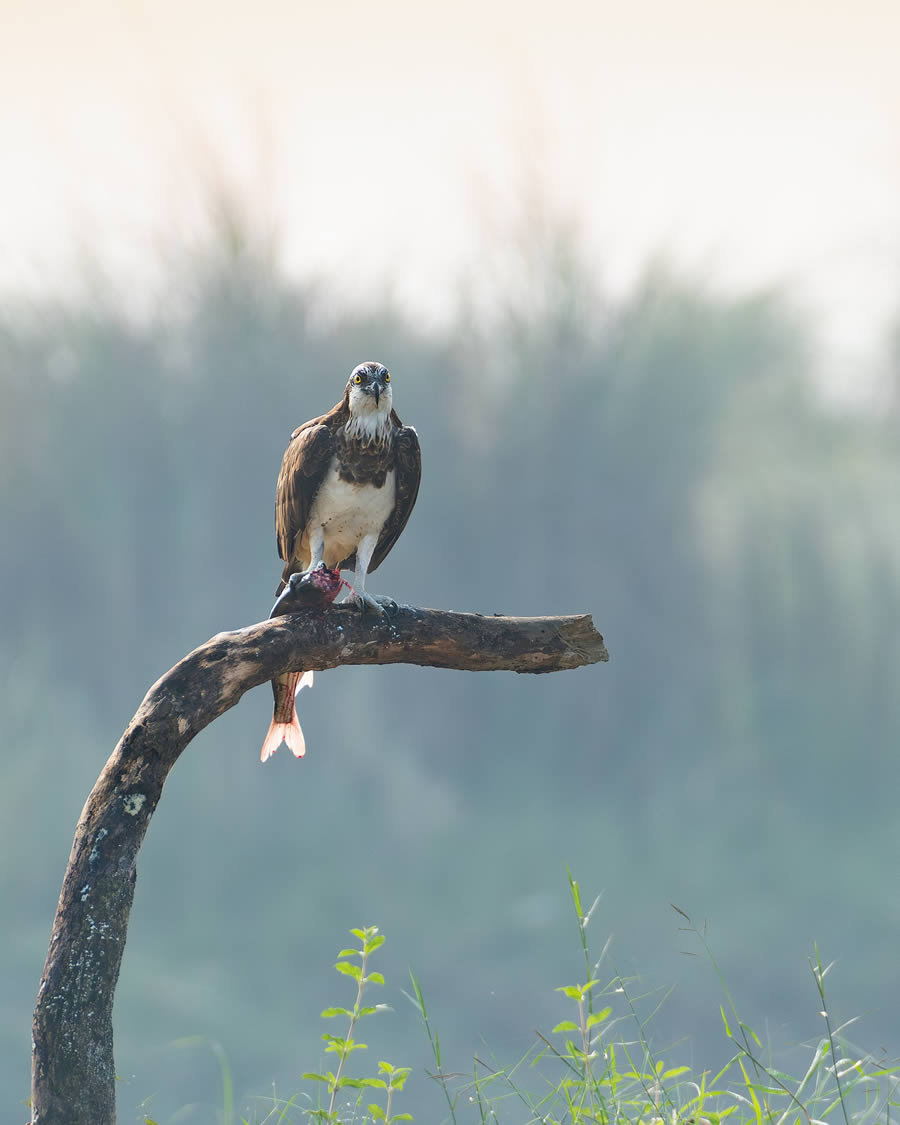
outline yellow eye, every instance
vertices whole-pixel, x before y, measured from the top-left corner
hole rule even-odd
[[[390,383],[391,379],[391,378],[390,374],[386,372],[384,376],[384,383],[386,384]]]
[[[358,374],[354,376],[354,380],[353,380],[355,385],[360,385],[362,382],[362,375]]]

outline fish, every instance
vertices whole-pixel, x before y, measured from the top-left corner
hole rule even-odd
[[[264,762],[275,753],[284,742],[298,759],[306,754],[305,740],[296,710],[295,697],[304,686],[312,687],[314,682],[314,673],[310,671],[283,674],[272,680],[274,699],[273,716],[260,753],[260,760]]]
[[[314,682],[313,670],[284,673],[271,680],[274,698],[273,716],[260,753],[260,760],[265,763],[284,742],[298,759],[306,753],[305,739],[298,719],[295,702],[296,696],[303,687],[312,687]],[[270,618],[311,608],[325,609],[332,603],[343,587],[351,588],[338,571],[327,568],[323,562],[309,571],[293,574],[273,607]]]

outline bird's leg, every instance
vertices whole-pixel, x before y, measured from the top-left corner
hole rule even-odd
[[[324,528],[320,526],[310,530],[308,540],[310,555],[310,560],[307,568],[307,572],[316,568],[324,559],[325,539]]]
[[[284,596],[291,580],[307,574],[314,569],[323,561],[325,541],[324,528],[320,527],[310,531],[308,538],[308,545],[310,557],[307,567],[303,570],[293,571],[287,580],[283,580],[285,589],[279,597]],[[297,559],[299,551],[291,557]]]
[[[372,534],[364,537],[357,546],[356,555],[356,568],[353,589],[347,600],[355,602],[363,612],[370,612],[379,615],[385,614],[385,607],[397,606],[391,598],[373,596],[365,591],[365,584],[368,567],[377,542],[377,535]]]

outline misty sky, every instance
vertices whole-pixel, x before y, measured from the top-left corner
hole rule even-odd
[[[350,301],[385,288],[429,316],[448,306],[460,274],[479,274],[485,244],[514,228],[526,194],[539,194],[575,222],[608,283],[625,286],[649,254],[662,249],[714,280],[741,285],[784,279],[831,343],[863,354],[900,299],[900,4],[890,0],[847,3],[698,0],[615,3],[458,1],[451,6],[398,0],[383,3],[191,0],[0,0],[0,144],[4,153],[0,218],[0,285],[31,289],[59,285],[79,255],[94,256],[137,293],[159,277],[160,248],[198,235],[211,183],[224,178],[278,234],[283,263],[296,276],[324,270]]]

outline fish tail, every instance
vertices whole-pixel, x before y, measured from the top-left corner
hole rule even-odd
[[[287,723],[277,722],[272,720],[261,750],[260,759],[263,763],[281,746],[282,742],[286,743],[294,755],[299,758],[305,756],[305,740],[295,712],[292,721]]]
[[[282,743],[286,743],[294,755],[299,758],[305,755],[305,740],[297,716],[294,698],[302,687],[313,685],[313,671],[284,674],[272,681],[275,703],[273,716],[261,750],[260,760],[264,762],[275,753]]]

